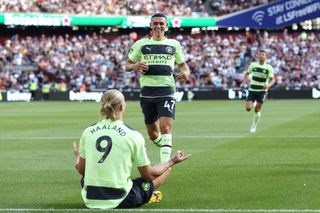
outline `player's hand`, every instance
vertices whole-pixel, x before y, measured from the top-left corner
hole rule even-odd
[[[265,91],[268,91],[269,90],[269,86],[267,85],[265,85],[264,88]]]
[[[134,70],[138,72],[140,72],[144,74],[145,74],[146,70],[147,72],[149,68],[148,66],[145,62],[139,61],[138,62],[134,64]]]
[[[188,80],[190,74],[188,72],[184,72],[183,71],[179,72],[176,76],[177,81],[179,81],[180,83],[184,83],[187,79]]]
[[[79,157],[80,156],[78,144],[77,146],[76,142],[74,142],[73,145],[73,151],[76,157]]]
[[[171,160],[176,164],[181,162],[187,159],[192,155],[190,154],[186,155],[185,153],[181,151],[177,151],[177,152],[173,158]]]

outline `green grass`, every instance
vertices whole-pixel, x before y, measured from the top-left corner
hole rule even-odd
[[[320,171],[320,102],[316,100],[274,100],[264,103],[261,120],[255,135],[248,132],[254,114],[244,111],[244,101],[206,101],[182,102],[177,104],[176,120],[174,124],[174,151],[180,149],[193,155],[189,160],[173,168],[171,176],[161,190],[164,196],[162,203],[145,205],[142,209],[311,209],[320,209],[319,195],[320,183],[319,179]],[[31,103],[0,103],[0,211],[9,208],[37,209],[58,208],[64,209],[75,208],[85,208],[80,196],[79,176],[74,168],[74,156],[72,150],[72,141],[78,141],[83,129],[99,120],[99,104],[92,102],[33,102]],[[138,102],[128,102],[125,118],[126,123],[140,131],[146,138],[148,153],[154,165],[159,160],[159,150],[147,138],[142,115]],[[136,170],[133,176],[137,176]]]

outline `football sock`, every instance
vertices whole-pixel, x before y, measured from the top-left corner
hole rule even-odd
[[[160,132],[158,136],[154,141],[153,139],[153,142],[156,146],[161,147],[162,136]]]
[[[172,148],[172,134],[163,134],[162,136],[162,140],[158,143],[161,145],[160,150],[160,161],[162,162],[166,162],[170,160]]]
[[[261,116],[261,111],[257,112],[254,113],[253,125],[256,126],[257,126]]]

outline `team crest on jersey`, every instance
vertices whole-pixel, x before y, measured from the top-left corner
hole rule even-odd
[[[141,184],[141,188],[142,187],[144,191],[146,191],[150,190],[150,183],[148,182],[144,182]]]
[[[168,46],[165,48],[166,53],[172,54],[173,52],[174,51],[172,47]]]

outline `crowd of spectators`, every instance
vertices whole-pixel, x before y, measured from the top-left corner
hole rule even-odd
[[[40,89],[45,84],[50,84],[51,88],[62,83],[69,89],[80,90],[93,90],[99,88],[115,87],[119,88],[128,87],[139,87],[138,74],[134,72],[126,73],[124,68],[127,60],[128,49],[134,41],[135,36],[125,35],[115,37],[93,34],[94,35],[76,36],[67,35],[61,36],[53,36],[27,37],[21,38],[17,35],[3,40],[0,44],[0,90],[27,90],[32,82],[37,84]],[[285,31],[274,33],[263,32],[259,33],[248,32],[223,34],[213,31],[209,34],[187,35],[172,35],[172,37],[180,41],[184,49],[185,57],[190,68],[191,72],[190,80],[184,85],[177,83],[178,87],[190,88],[199,87],[209,87],[225,89],[239,87],[248,64],[255,59],[257,50],[263,48],[268,52],[268,61],[274,68],[276,76],[276,83],[275,87],[284,88],[320,87],[320,33],[309,32],[290,34]]]
[[[308,33],[304,32],[300,33],[290,34],[289,35],[286,30],[281,33],[270,33],[266,32],[255,34],[248,32],[245,34],[236,34],[224,35],[214,34],[196,38],[189,37],[180,39],[187,53],[186,56],[189,65],[192,71],[191,79],[189,83],[190,87],[212,87],[225,89],[239,87],[242,81],[244,72],[247,68],[250,62],[257,59],[257,50],[262,49],[266,49],[268,56],[268,63],[274,67],[276,78],[276,88],[297,89],[305,87],[311,87],[320,88],[320,33]]]
[[[219,16],[228,14],[246,9],[256,6],[271,2],[274,0],[253,0],[249,1],[245,0],[208,0],[207,3],[207,8],[206,6],[208,13],[212,16]]]
[[[157,11],[162,12],[170,16],[219,16],[249,8],[268,2],[269,0],[255,0],[251,1],[243,0],[172,0],[168,1],[146,0],[66,0],[0,0],[0,12],[32,12],[47,13],[70,14],[95,15],[150,15]]]

